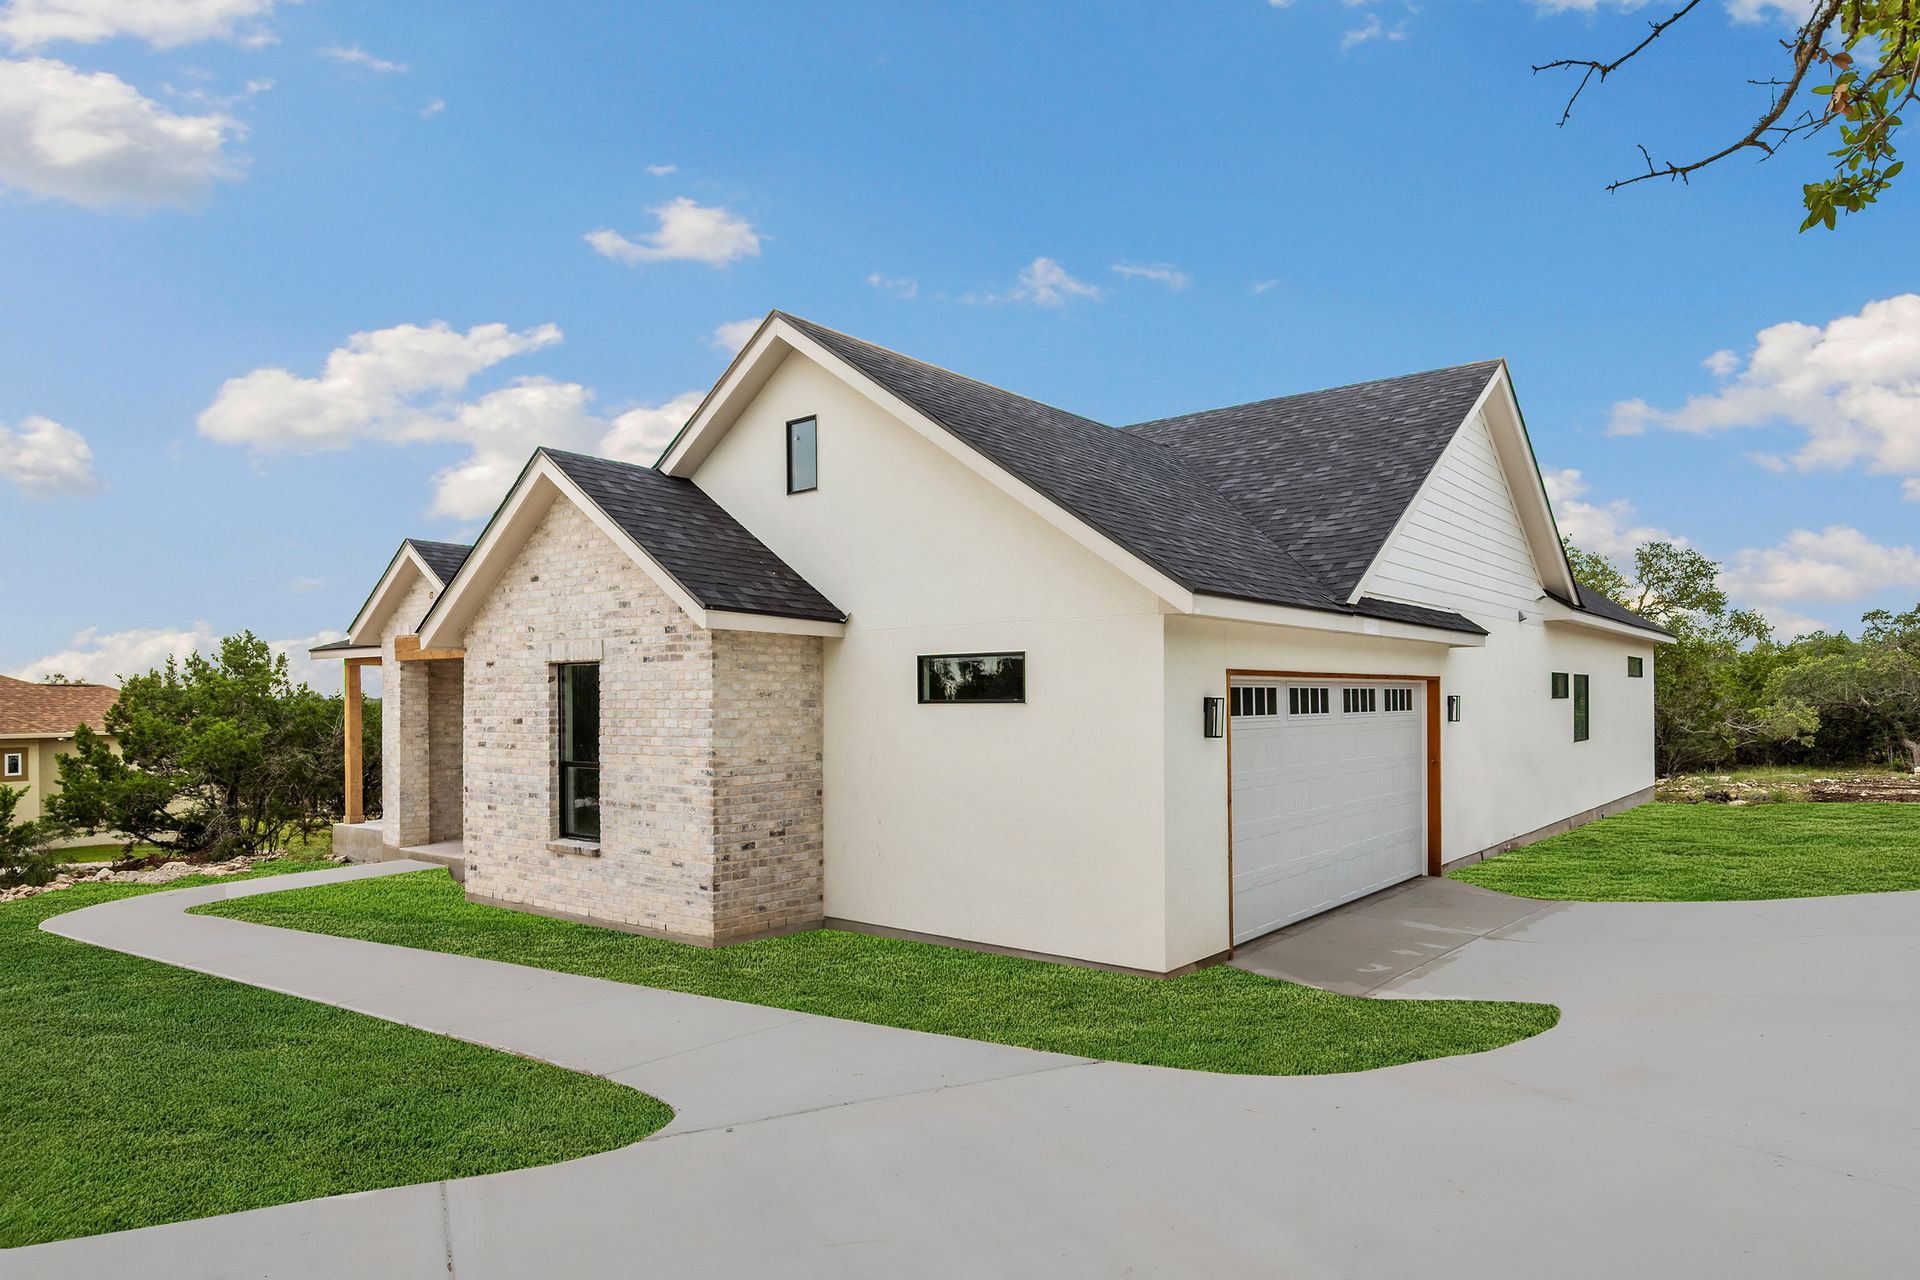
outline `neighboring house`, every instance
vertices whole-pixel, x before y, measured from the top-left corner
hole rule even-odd
[[[83,724],[96,731],[103,731],[105,714],[118,698],[118,689],[104,685],[34,683],[0,675],[0,785],[26,792],[14,815],[18,821],[36,819],[44,815],[46,798],[59,790],[58,758],[71,753],[75,729]]]
[[[472,548],[406,542],[340,644],[319,651],[383,669],[384,814],[378,827],[342,828],[340,843],[374,857],[429,846],[456,867],[471,898],[709,944],[834,922],[1169,973],[1351,898],[1649,799],[1653,781],[1653,650],[1666,633],[1577,583],[1566,561],[1504,362],[1474,364],[1114,429],[776,312],[768,317],[654,468],[538,450]]]

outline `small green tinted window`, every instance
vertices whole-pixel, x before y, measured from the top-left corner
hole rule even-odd
[[[810,417],[787,423],[787,491],[791,494],[811,491],[817,489],[817,420]]]
[[[1573,741],[1578,742],[1588,741],[1590,734],[1590,709],[1589,676],[1582,674],[1572,676],[1573,708]]]
[[[1627,660],[1627,673],[1629,677],[1641,679],[1644,675],[1644,660],[1638,656],[1629,656]]]
[[[1551,674],[1551,698],[1556,699],[1565,699],[1569,697],[1570,686],[1568,673],[1555,672]]]

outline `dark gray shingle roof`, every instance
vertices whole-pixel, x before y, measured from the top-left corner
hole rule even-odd
[[[1597,590],[1583,583],[1579,583],[1580,595],[1579,600],[1570,600],[1555,592],[1549,591],[1550,595],[1570,607],[1660,635],[1672,636],[1672,632],[1640,615]]]
[[[1242,510],[1267,535],[1313,569],[1342,600],[1350,595],[1499,366],[1494,360],[1152,421],[1127,428],[1129,434],[1165,445]]]
[[[667,476],[654,468],[543,448],[548,458],[705,608],[825,621],[842,621],[846,616],[690,480]]]
[[[472,550],[471,545],[409,538],[405,541],[421,556],[442,586],[450,582]]]
[[[1239,599],[1386,618],[1382,602],[1344,603],[1352,584],[1340,590],[1275,535],[1291,533],[1296,526],[1272,518],[1262,507],[1224,489],[1217,477],[1228,468],[1210,467],[1188,450],[1170,447],[1149,430],[1122,431],[922,362],[781,312],[784,319],[1018,478],[1189,590]],[[1422,615],[1422,624],[1482,635],[1482,629],[1458,614],[1400,606],[1385,607]],[[1389,499],[1377,482],[1342,501],[1370,506]],[[1405,498],[1386,515],[1381,541],[1405,506]],[[1257,488],[1250,469],[1243,469],[1241,491]],[[1457,427],[1467,412],[1464,406],[1449,426]],[[1322,509],[1341,509],[1330,500]]]

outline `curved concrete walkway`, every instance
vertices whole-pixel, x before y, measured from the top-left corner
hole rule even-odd
[[[415,868],[386,864],[125,899],[48,920],[64,935],[607,1074],[672,1102],[676,1123],[643,1144],[547,1168],[309,1202],[0,1254],[0,1275],[189,1277],[914,1276],[1660,1277],[1879,1277],[1912,1272],[1920,1245],[1920,893],[1744,904],[1567,905],[1474,939],[1379,988],[1382,995],[1534,998],[1559,1002],[1566,1014],[1556,1031],[1491,1053],[1333,1078],[1228,1077],[1091,1062],[182,913],[199,901]]]

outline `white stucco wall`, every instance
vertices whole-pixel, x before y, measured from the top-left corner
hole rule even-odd
[[[826,913],[832,917],[1154,970],[1166,968],[1162,724],[1162,620],[1152,595],[805,358],[793,355],[773,376],[693,479],[850,616],[845,637],[825,644],[824,743]],[[1025,705],[918,705],[917,655],[1023,649],[1029,658]],[[806,414],[818,416],[819,489],[799,496],[785,493],[784,424]]]

